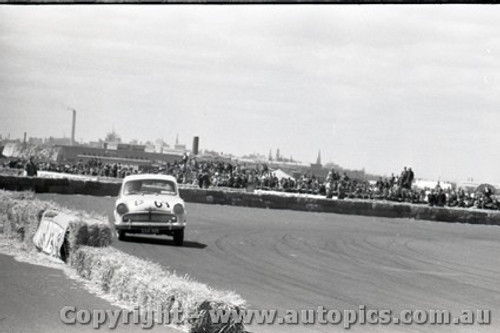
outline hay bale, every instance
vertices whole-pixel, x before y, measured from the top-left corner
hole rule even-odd
[[[75,269],[78,275],[84,278],[89,279],[91,275],[90,272],[90,264],[87,252],[76,249],[76,250],[72,251],[70,255],[69,265]]]
[[[66,210],[64,213],[75,216],[75,220],[70,222],[68,230],[68,242],[73,249],[75,249],[79,246],[84,245],[96,247],[104,247],[109,246],[112,242],[112,232],[111,227],[104,216],[100,216],[94,213],[90,214],[82,211],[74,211]]]
[[[3,234],[24,243],[29,250],[34,249],[34,245],[32,239],[38,227],[41,213],[49,207],[51,206],[51,203],[44,202],[33,199],[33,195],[29,192],[25,193],[14,193],[10,195],[4,192],[0,196],[2,203],[0,208],[3,212],[2,216],[3,230]]]
[[[112,232],[110,226],[106,224],[101,223],[97,225],[98,241],[97,246],[100,247],[106,247],[112,244]]]
[[[212,322],[210,314],[211,311],[235,313],[235,314],[240,313],[242,309],[237,306],[235,307],[231,307],[223,303],[205,300],[197,306],[194,318],[196,318],[191,324],[189,332],[192,333],[237,333],[244,332],[244,326],[238,318],[237,320],[234,316],[230,316],[227,323],[216,323]]]
[[[67,235],[68,244],[70,249],[70,252],[76,250],[79,246],[87,244],[88,234],[88,228],[87,224],[80,220],[70,221],[69,225]]]
[[[98,247],[100,242],[99,237],[100,236],[99,232],[99,228],[98,224],[94,223],[90,223],[87,225],[88,231],[88,236],[86,245],[96,247]]]
[[[234,318],[230,318],[229,323],[211,323],[207,309],[234,311],[240,311],[245,303],[240,297],[231,293],[212,290],[207,286],[191,280],[187,277],[180,277],[165,270],[159,265],[124,253],[114,248],[101,248],[85,246],[81,246],[71,255],[70,264],[76,269],[78,274],[90,281],[103,292],[112,296],[116,299],[146,309],[154,309],[160,306],[165,311],[169,311],[172,315],[174,309],[182,310],[188,316],[183,316],[180,325],[191,332],[218,332],[239,333],[244,331],[243,325],[238,323]],[[199,317],[194,321],[188,318],[192,316]]]

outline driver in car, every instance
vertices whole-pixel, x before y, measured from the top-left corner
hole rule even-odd
[[[137,193],[140,191],[142,183],[138,181],[131,181],[126,184],[125,193],[126,194],[132,194]]]

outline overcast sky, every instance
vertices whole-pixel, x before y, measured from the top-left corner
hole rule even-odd
[[[71,107],[77,110],[76,140],[95,141],[114,129],[125,140],[153,141],[160,138],[173,145],[178,132],[180,142],[191,148],[193,135],[200,136],[200,148],[241,155],[254,152],[266,155],[277,148],[287,157],[314,163],[320,149],[323,163],[333,162],[345,167],[381,174],[399,173],[404,166],[411,166],[419,178],[460,181],[472,177],[476,180],[500,183],[500,7],[488,5],[366,6],[350,5],[220,6],[9,6],[0,6],[0,135],[21,138],[26,130],[30,137],[69,137],[71,133]]]

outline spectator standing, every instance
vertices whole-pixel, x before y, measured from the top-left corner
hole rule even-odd
[[[30,177],[36,177],[37,175],[38,169],[37,165],[34,161],[34,159],[32,155],[29,160],[26,164],[25,167],[26,175]]]
[[[412,184],[414,179],[414,172],[413,172],[411,167],[410,166],[407,172],[406,179],[406,187],[407,189],[411,189]]]
[[[407,179],[408,174],[407,169],[407,167],[405,166],[398,180],[398,185],[401,187],[405,187]]]
[[[443,207],[444,207],[447,201],[446,195],[442,188],[439,188],[438,193],[436,197],[436,206]]]
[[[115,162],[111,168],[111,176],[115,178],[119,177],[118,176],[118,167],[116,163]]]
[[[396,182],[396,178],[394,174],[393,172],[389,181],[389,185],[391,185],[388,187],[392,188]]]

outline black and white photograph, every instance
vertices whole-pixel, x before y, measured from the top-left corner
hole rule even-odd
[[[95,332],[275,333],[400,332],[487,333],[500,332],[500,29],[500,7],[492,4],[230,4],[212,4],[0,4],[0,332],[32,333]]]

